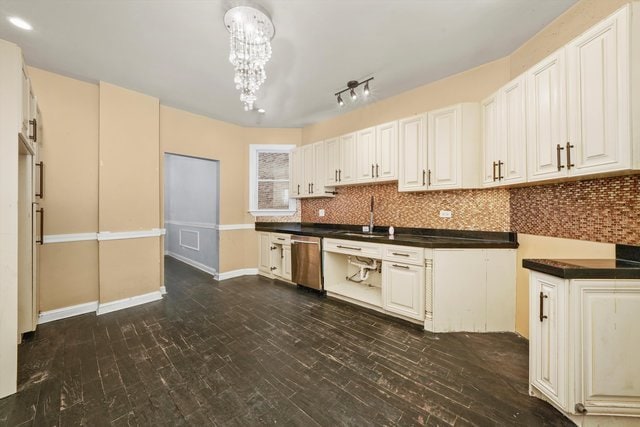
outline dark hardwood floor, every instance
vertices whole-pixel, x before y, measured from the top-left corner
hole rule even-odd
[[[164,300],[101,316],[90,314],[38,326],[37,332],[19,347],[19,393],[0,401],[0,425],[243,425],[275,424],[308,426],[429,425],[572,425],[548,404],[527,395],[528,342],[513,334],[433,334],[284,284],[257,277],[246,277],[221,282],[168,257],[166,261],[166,284],[168,292]]]

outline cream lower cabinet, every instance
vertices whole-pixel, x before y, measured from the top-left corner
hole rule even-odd
[[[425,321],[425,329],[435,332],[455,332],[459,331],[480,332],[503,332],[515,330],[515,285],[516,251],[512,249],[433,249],[433,275],[431,284],[432,288],[427,290],[427,307],[431,306],[432,310],[427,309],[427,317]]]
[[[424,284],[425,270],[424,265],[419,266],[415,265],[403,264],[391,261],[383,261],[382,268],[383,308],[388,311],[394,313],[404,316],[420,320],[424,320],[424,292],[425,288]]]
[[[637,359],[640,349],[640,324],[636,316],[640,309],[640,280],[575,279],[569,280],[537,272],[531,272],[529,301],[530,323],[530,393],[552,403],[579,425],[640,425],[640,370]]]
[[[291,281],[291,250],[290,235],[278,233],[259,232],[259,274],[271,278],[277,278]]]

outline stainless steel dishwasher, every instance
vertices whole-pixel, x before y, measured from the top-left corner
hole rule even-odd
[[[321,291],[323,290],[322,275],[322,257],[321,238],[305,236],[299,236],[291,235],[292,279],[293,282],[302,286]]]

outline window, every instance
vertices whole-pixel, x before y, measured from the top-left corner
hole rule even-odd
[[[289,197],[289,170],[290,152],[296,147],[292,145],[250,145],[250,211],[255,216],[286,216],[293,215],[296,210],[296,202]]]

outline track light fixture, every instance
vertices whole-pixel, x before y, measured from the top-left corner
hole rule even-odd
[[[358,96],[357,97],[356,88],[364,83],[363,94],[366,98],[370,93],[369,82],[375,78],[371,77],[361,82],[355,81],[357,80],[352,80],[347,83],[347,88],[335,93],[335,95],[337,98],[337,102],[339,106],[343,106],[344,102],[341,95],[348,91],[352,100],[352,101],[356,101]]]

